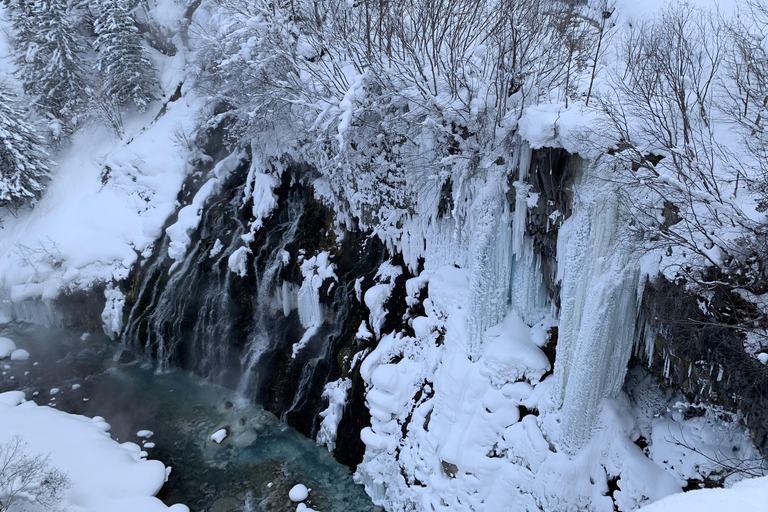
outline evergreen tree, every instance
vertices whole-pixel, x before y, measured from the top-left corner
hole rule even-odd
[[[14,17],[17,41],[17,68],[25,92],[30,95],[37,106],[43,112],[61,120],[76,116],[85,95],[85,82],[81,56],[84,50],[84,46],[79,35],[71,24],[66,0],[36,0],[30,4],[25,2]]]
[[[45,188],[43,183],[49,174],[48,161],[40,139],[33,126],[28,121],[30,114],[19,106],[15,96],[0,85],[0,206],[17,206],[24,202],[39,198]]]
[[[149,102],[155,99],[155,93],[157,86],[157,71],[141,41],[141,37],[131,14],[120,0],[107,0],[94,24],[98,36],[94,44],[99,52],[97,67],[103,74],[103,92],[115,105],[122,105],[129,101],[133,102],[139,110],[143,110]]]

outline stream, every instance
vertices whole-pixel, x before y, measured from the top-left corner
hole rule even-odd
[[[10,338],[32,355],[28,361],[0,361],[0,391],[20,390],[26,392],[27,399],[71,413],[103,417],[112,427],[110,435],[119,442],[154,443],[154,447],[145,447],[149,459],[157,459],[174,469],[158,497],[166,503],[184,503],[194,512],[294,512],[297,506],[287,498],[290,488],[299,482],[311,489],[307,505],[321,512],[378,512],[382,510],[371,503],[362,486],[355,484],[349,468],[338,463],[325,448],[304,437],[258,405],[239,398],[234,391],[213,385],[187,371],[175,370],[158,373],[137,363],[129,352],[123,352],[120,345],[101,334],[87,334],[77,331],[15,323],[0,326],[0,335]],[[228,435],[220,444],[210,441],[210,435],[225,428]],[[153,431],[149,439],[136,436],[140,430]]]

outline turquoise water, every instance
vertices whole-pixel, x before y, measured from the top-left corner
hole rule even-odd
[[[100,334],[82,337],[81,332],[15,324],[0,328],[0,336],[7,336],[31,353],[31,359],[23,362],[1,361],[0,391],[21,389],[39,404],[50,404],[65,411],[92,416],[99,415],[112,425],[112,437],[120,441],[153,442],[156,447],[146,448],[149,458],[157,458],[173,468],[168,482],[159,495],[166,503],[184,502],[194,512],[296,511],[296,505],[288,500],[288,491],[295,484],[302,483],[311,489],[308,505],[322,512],[361,512],[382,510],[372,505],[361,486],[355,484],[348,468],[336,462],[327,451],[306,438],[257,405],[238,400],[233,391],[211,385],[188,372],[176,371],[158,374],[135,363],[119,363],[119,345]],[[229,435],[220,445],[212,442],[209,436],[223,427]],[[140,430],[152,430],[155,434],[147,441],[135,435]],[[54,394],[49,393],[53,387],[60,390]]]

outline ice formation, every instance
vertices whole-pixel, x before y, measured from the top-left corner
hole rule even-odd
[[[320,288],[327,280],[338,281],[335,272],[335,265],[330,262],[331,254],[325,250],[316,255],[304,260],[301,264],[301,270],[303,277],[303,281],[297,296],[297,304],[300,322],[306,330],[301,339],[294,344],[292,356],[295,358],[297,354],[317,331],[324,321],[325,315],[324,305],[320,301]]]
[[[632,351],[639,298],[642,294],[639,266],[633,258],[634,246],[627,238],[625,224],[627,220],[622,214],[613,184],[585,173],[575,193],[574,214],[561,226],[558,237],[558,262],[557,277],[561,284],[561,304],[555,375],[558,385],[555,393],[563,408],[563,442],[572,452],[583,447],[589,439],[599,413],[601,398],[615,397],[623,384],[627,363]]]
[[[327,446],[328,450],[332,453],[335,449],[338,426],[342,418],[343,411],[347,400],[349,391],[352,383],[350,379],[340,379],[329,383],[325,386],[322,397],[328,399],[328,407],[320,413],[321,422],[319,431],[316,440],[318,444]]]

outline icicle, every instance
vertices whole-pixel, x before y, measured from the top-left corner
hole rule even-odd
[[[522,251],[512,257],[511,278],[511,306],[527,324],[532,325],[541,320],[547,313],[548,302],[546,290],[543,284],[543,277],[541,271],[541,256],[535,253],[532,239],[528,238],[523,241]]]
[[[646,324],[646,337],[645,341],[646,349],[646,353],[648,360],[648,366],[650,367],[652,363],[655,345],[656,332],[649,326],[651,325]]]
[[[521,140],[518,151],[519,155],[518,166],[518,179],[514,184],[516,193],[515,198],[515,208],[513,222],[512,247],[512,254],[519,257],[523,255],[523,244],[525,236],[528,206],[528,200],[530,185],[527,181],[532,157],[532,151],[527,142]]]

